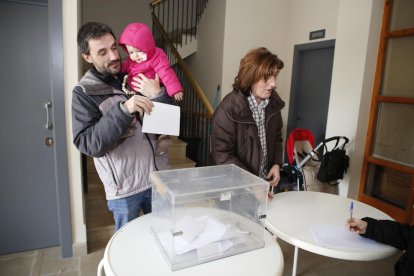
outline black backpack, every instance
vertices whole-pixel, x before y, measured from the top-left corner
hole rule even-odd
[[[348,137],[343,136],[336,136],[323,141],[325,148],[326,152],[323,156],[319,170],[317,174],[317,179],[322,182],[328,182],[328,184],[335,185],[343,178],[349,166],[349,155],[348,157],[345,150],[345,146],[349,141]],[[332,141],[337,141],[334,147],[331,151],[327,151],[327,147],[326,143]],[[342,146],[343,147],[338,147],[340,139],[344,139],[345,141]]]

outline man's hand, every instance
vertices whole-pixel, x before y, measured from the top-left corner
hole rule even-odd
[[[133,85],[133,89],[138,92],[139,92],[149,98],[157,97],[160,92],[162,91],[160,87],[160,83],[158,74],[156,74],[155,79],[148,79],[145,75],[141,74],[136,75],[138,76],[133,77],[131,84]]]
[[[140,112],[138,113],[142,116],[144,112],[146,113],[150,113],[152,112],[153,104],[149,99],[143,96],[137,95],[135,95],[131,97],[131,98],[124,102],[124,106],[130,114],[134,114],[136,112]]]

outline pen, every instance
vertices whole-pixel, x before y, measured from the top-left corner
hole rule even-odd
[[[354,219],[353,218],[353,201],[351,201],[350,208],[350,220]]]

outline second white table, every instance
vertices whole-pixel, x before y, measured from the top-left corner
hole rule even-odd
[[[320,246],[316,243],[308,225],[325,225],[329,224],[334,225],[345,225],[347,217],[349,218],[350,203],[354,201],[353,217],[357,218],[368,217],[379,219],[384,219],[393,220],[390,216],[373,207],[358,201],[343,197],[326,193],[306,191],[295,191],[291,192],[285,192],[277,194],[269,203],[267,212],[266,227],[279,238],[295,246],[293,269],[292,275],[296,275],[298,247],[317,254],[335,258],[349,260],[366,261],[382,259],[393,255],[400,252],[393,247],[384,244],[378,249],[342,249],[328,248]]]

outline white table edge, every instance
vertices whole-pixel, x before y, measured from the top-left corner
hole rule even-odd
[[[271,233],[270,233],[264,229],[265,241],[265,247],[271,243],[275,243],[277,244],[276,249],[278,252],[280,257],[279,262],[275,261],[275,262],[280,264],[277,271],[276,275],[283,275],[284,267],[284,258],[282,250],[280,246],[277,241],[273,238]],[[111,244],[112,244],[118,233],[117,231],[111,238],[107,244],[105,248],[104,254],[103,257],[103,265],[105,273],[106,276],[115,275],[114,270],[111,265],[109,259],[109,249]],[[260,249],[255,249],[258,250],[262,250],[265,248],[258,248]],[[240,254],[245,254],[250,252],[244,252],[246,253],[242,253]],[[235,256],[229,256],[230,258]]]
[[[282,231],[275,228],[270,222],[266,221],[265,224],[266,228],[272,233],[279,238],[292,245],[299,248],[316,254],[325,256],[327,257],[353,261],[370,261],[384,259],[392,256],[398,253],[400,251],[393,247],[389,246],[389,250],[385,252],[374,254],[371,252],[357,252],[359,251],[351,252],[345,252],[342,250],[330,248],[323,248],[322,252],[320,246],[307,243],[295,238],[288,235]]]

